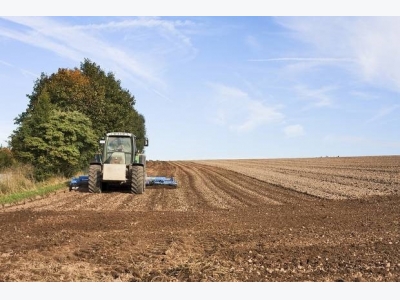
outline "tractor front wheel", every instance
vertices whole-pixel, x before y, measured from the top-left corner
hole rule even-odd
[[[145,186],[144,177],[144,170],[143,166],[137,165],[131,167],[131,193],[136,194],[142,194],[144,191],[144,184]]]
[[[90,165],[89,170],[89,177],[88,188],[90,193],[101,193],[101,166],[99,165]]]

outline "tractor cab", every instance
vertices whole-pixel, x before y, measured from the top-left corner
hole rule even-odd
[[[103,156],[105,160],[104,163],[107,164],[122,164],[126,165],[131,164],[133,159],[135,150],[133,145],[134,145],[132,136],[107,136],[104,146],[103,151],[104,155]]]

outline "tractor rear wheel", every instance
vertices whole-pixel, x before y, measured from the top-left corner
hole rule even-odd
[[[131,167],[131,193],[136,194],[142,194],[144,191],[144,184],[145,186],[144,177],[144,170],[143,166],[137,165]]]
[[[99,165],[90,165],[89,170],[89,177],[88,188],[90,193],[101,193],[101,166]]]

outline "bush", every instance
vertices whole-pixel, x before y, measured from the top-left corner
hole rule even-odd
[[[26,191],[35,188],[35,183],[33,177],[33,167],[28,165],[16,165],[13,167],[7,168],[2,170],[2,176],[0,179],[0,195],[15,193],[22,191]]]

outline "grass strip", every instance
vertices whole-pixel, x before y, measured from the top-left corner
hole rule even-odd
[[[39,187],[36,189],[28,191],[20,192],[13,194],[8,195],[0,196],[0,204],[12,203],[29,198],[37,196],[43,196],[61,189],[67,187],[69,183],[65,182],[62,182],[64,183],[58,183],[58,184]]]

